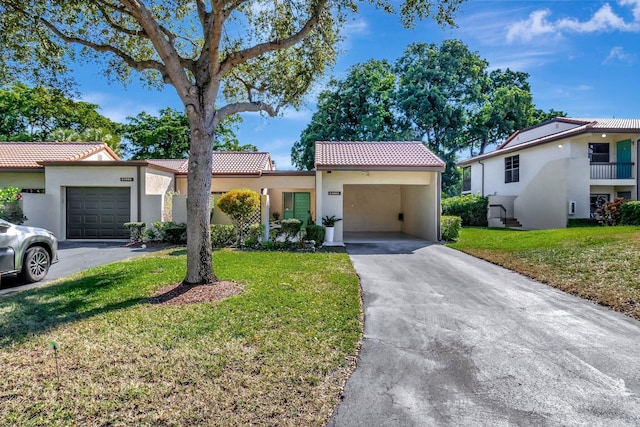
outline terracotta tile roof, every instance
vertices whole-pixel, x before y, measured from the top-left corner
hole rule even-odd
[[[148,164],[155,165],[172,170],[176,173],[187,173],[187,166],[188,160],[184,159],[150,159],[146,161]]]
[[[568,122],[576,124],[577,126],[566,130],[537,138],[518,144],[506,146],[508,142],[514,138],[521,131],[517,131],[504,143],[492,152],[477,156],[458,162],[459,166],[467,165],[476,161],[516,151],[530,147],[556,141],[573,136],[582,134],[607,132],[616,133],[640,133],[640,119],[599,119],[589,118],[583,119],[562,117],[553,120]]]
[[[336,168],[349,168],[360,169],[370,167],[383,169],[420,168],[445,167],[445,163],[428,149],[423,143],[418,141],[410,142],[344,142],[321,141],[316,142],[315,163],[317,169]]]
[[[217,175],[252,174],[259,174],[265,171],[273,170],[270,154],[265,152],[213,152],[213,163],[212,174]],[[148,160],[148,163],[172,169],[179,174],[188,174],[188,160],[184,159],[179,160],[171,159],[164,159],[162,160]]]
[[[105,143],[97,142],[68,143],[64,142],[0,142],[0,168],[23,168],[27,169],[36,168],[43,168],[37,163],[44,161],[73,161],[82,160],[94,154],[104,151],[116,160],[120,159]]]

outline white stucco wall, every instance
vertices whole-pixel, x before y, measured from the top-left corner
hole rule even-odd
[[[54,229],[59,222],[57,217],[51,208],[55,204],[52,194],[35,194],[23,193],[22,206],[24,212],[28,219],[24,224],[24,225],[44,228],[54,232],[58,238],[59,236]]]
[[[570,129],[580,126],[572,123],[554,122],[541,126],[540,126],[521,132],[508,144],[504,147],[509,147],[539,138],[561,132]]]
[[[48,212],[56,217],[55,224],[50,228],[60,240],[66,240],[66,187],[125,187],[130,188],[131,197],[130,206],[130,221],[137,221],[138,217],[137,166],[103,166],[84,167],[78,166],[48,166],[45,171],[47,188],[47,193],[51,198],[51,204],[48,208]],[[129,182],[122,182],[119,178],[134,179]]]

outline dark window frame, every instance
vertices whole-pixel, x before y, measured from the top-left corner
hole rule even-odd
[[[515,156],[505,157],[505,183],[519,182],[519,155],[513,155]]]
[[[471,190],[471,166],[467,166],[462,168],[462,191],[465,192],[470,192]]]
[[[610,143],[588,143],[588,153],[589,159],[591,164],[596,163],[610,163]]]

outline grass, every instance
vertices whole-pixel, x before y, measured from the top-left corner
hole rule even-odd
[[[353,363],[361,333],[361,313],[358,280],[346,254],[310,254],[215,251],[214,264],[218,278],[242,283],[246,292],[220,302],[184,306],[152,305],[147,302],[158,288],[182,280],[185,268],[184,250],[165,250],[146,257],[96,268],[45,287],[0,298],[0,425],[225,425],[325,425]],[[58,377],[51,342],[56,341],[60,373]]]
[[[640,227],[577,227],[564,229],[525,231],[503,229],[465,228],[461,230],[460,239],[448,246],[505,267],[552,286],[609,307],[640,320]]]

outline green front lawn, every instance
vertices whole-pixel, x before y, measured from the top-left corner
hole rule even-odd
[[[610,307],[636,318],[640,319],[640,227],[581,227],[562,229],[531,231],[523,231],[503,229],[463,228],[458,241],[448,246],[492,262],[563,290]]]
[[[187,305],[153,305],[149,299],[160,287],[180,281],[185,273],[185,251],[171,248],[143,258],[99,267],[49,286],[0,299],[0,425],[324,425],[352,366],[361,333],[361,316],[358,279],[346,254],[326,253],[311,254],[215,251],[214,263],[219,279],[234,281],[244,286],[244,293],[219,302]],[[51,341],[58,343],[57,363]]]

